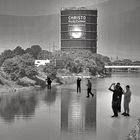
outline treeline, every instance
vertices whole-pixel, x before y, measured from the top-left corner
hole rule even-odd
[[[41,72],[53,78],[56,78],[57,73],[62,71],[63,69],[63,74],[66,70],[69,73],[74,73],[78,74],[88,70],[91,75],[95,75],[98,73],[104,73],[104,65],[110,63],[110,59],[108,57],[100,55],[101,54],[94,54],[89,51],[84,50],[58,51],[50,52],[46,50],[44,50],[38,45],[34,45],[30,47],[32,48],[28,48],[24,50],[23,48],[19,46],[12,50],[5,50],[0,56],[0,66],[2,71],[7,74],[7,78],[11,80],[17,81],[17,80],[26,76],[27,77],[32,79]],[[51,63],[44,66],[38,67],[40,68],[35,67],[34,62],[37,59],[48,59],[52,62]]]
[[[133,61],[129,59],[125,59],[121,60],[116,60],[111,63],[113,65],[140,65],[140,61]]]
[[[35,59],[37,59],[38,55],[42,50],[42,48],[38,45],[34,45],[32,46],[30,47],[32,48],[28,48],[24,50],[22,47],[18,46],[13,50],[7,49],[9,50],[5,50],[2,54],[1,52],[0,59],[0,65],[1,67],[3,63],[6,59],[11,58],[12,58],[18,55],[21,56],[24,54],[28,53],[29,54]]]
[[[70,51],[57,51],[53,53],[53,56],[56,61],[56,64],[58,60],[58,65],[56,65],[58,69],[66,69],[70,71],[72,73],[76,73],[76,74],[84,72],[86,70],[88,70],[89,71],[91,75],[96,75],[98,73],[104,73],[104,66],[106,63],[110,63],[110,59],[108,57],[100,55],[101,54],[94,54],[91,52],[87,50],[72,50]]]
[[[32,48],[28,48],[25,50],[21,47],[19,46],[12,50],[9,49],[4,51],[0,56],[0,63],[1,71],[5,73],[6,73],[7,77],[6,78],[10,80],[14,80],[14,81],[18,80],[18,79],[26,76],[30,78],[34,78],[32,77],[38,74],[36,67],[34,66],[34,62],[37,58],[42,50],[42,48],[38,45],[34,45],[30,47]]]

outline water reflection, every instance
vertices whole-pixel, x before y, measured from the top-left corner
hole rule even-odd
[[[76,92],[74,93],[71,91],[67,89],[66,91],[66,89],[62,91],[61,98],[61,126],[62,140],[66,138],[68,138],[67,135],[73,135],[75,140],[78,139],[84,139],[83,135],[92,133],[92,137],[94,133],[94,138],[95,137],[96,127],[96,97],[87,99],[85,96],[86,95],[77,95]],[[96,90],[95,89],[94,94],[96,94]],[[72,139],[72,137],[68,137],[70,138],[68,139]],[[91,138],[92,140],[93,138],[93,137]]]
[[[5,140],[15,140],[15,139],[19,140],[28,139],[32,140],[36,139],[45,140],[48,138],[48,140],[83,140],[87,139],[89,140],[94,138],[96,130],[96,98],[86,98],[86,92],[81,94],[77,95],[75,88],[67,88],[55,87],[50,90],[46,89],[36,89],[29,92],[24,93],[20,93],[13,95],[6,95],[0,96],[0,139]],[[26,118],[29,121],[25,121]],[[72,134],[74,136],[68,136]]]
[[[13,122],[15,118],[15,117],[24,116],[25,118],[32,117],[30,116],[34,115],[36,104],[37,106],[37,101],[36,96],[31,95],[29,96],[24,96],[23,94],[19,94],[15,96],[3,96],[1,97],[0,106],[0,115],[2,119],[3,117],[4,121],[9,122]]]
[[[46,104],[52,105],[55,102],[56,98],[57,92],[56,88],[55,88],[50,91],[46,90],[48,89],[39,90],[35,90],[31,91],[28,93],[19,93],[15,95],[4,95],[0,97],[0,117],[6,122],[11,123],[9,122],[14,122],[16,116],[17,117],[23,117],[24,119],[28,119],[33,117],[35,115],[35,111],[37,107],[37,106],[42,99]]]
[[[57,94],[57,90],[58,89],[54,88],[50,90],[47,90],[46,88],[46,93],[43,99],[44,100],[46,104],[50,105],[54,103],[56,99]]]
[[[96,127],[96,98],[95,100],[91,100],[86,102],[85,109],[85,128],[87,132],[91,131],[95,131]],[[95,89],[93,93],[94,93],[95,96],[96,94],[96,90]]]

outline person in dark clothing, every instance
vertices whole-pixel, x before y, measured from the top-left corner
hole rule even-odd
[[[88,78],[87,89],[87,97],[88,99],[91,93],[92,97],[95,95],[91,92],[92,88],[92,84],[90,80]]]
[[[47,80],[48,88],[49,89],[51,89],[51,85],[52,81],[50,77],[46,77],[48,78],[45,80]]]
[[[112,99],[112,108],[114,115],[111,117],[118,117],[118,108],[119,96],[118,91],[119,87],[116,85],[115,87],[115,83],[112,83],[110,87],[109,86],[109,90],[113,92]],[[114,89],[112,89],[112,86],[114,86]]]
[[[119,96],[118,107],[118,112],[121,112],[121,103],[123,91],[122,86],[121,88],[120,83],[117,83],[116,86],[118,86],[118,92]]]
[[[77,80],[77,94],[78,92],[81,93],[81,78],[78,77]]]

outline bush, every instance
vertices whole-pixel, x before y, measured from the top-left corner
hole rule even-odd
[[[57,78],[56,77],[57,70],[55,66],[51,64],[47,64],[43,69],[43,72],[47,73],[47,76],[53,79]]]
[[[4,72],[5,72],[10,75],[11,79],[12,80],[16,80],[25,76],[32,78],[33,76],[37,75],[37,70],[35,66],[34,65],[34,61],[33,57],[29,54],[25,54],[21,56],[17,56],[13,58],[9,59],[8,59],[4,62],[2,66],[3,66],[3,68]]]
[[[22,78],[17,81],[18,86],[19,85],[26,86],[31,86],[35,85],[36,82],[35,81],[30,79],[31,78],[25,77]]]
[[[56,64],[57,69],[62,69],[64,68],[70,70],[71,73],[75,73],[77,74],[82,72],[86,69],[88,68],[90,73],[93,75],[96,75],[96,73],[103,73],[104,69],[104,65],[110,63],[110,59],[108,57],[100,55],[101,54],[94,54],[91,52],[87,50],[73,50],[69,51],[57,51],[53,53],[53,59],[57,61],[55,62],[60,62]]]

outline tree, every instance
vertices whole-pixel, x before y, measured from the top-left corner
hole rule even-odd
[[[31,53],[36,60],[38,56],[38,55],[42,50],[42,48],[38,45],[34,45],[32,46],[31,47]]]
[[[12,81],[13,80],[17,80],[18,78],[19,76],[20,78],[20,67],[18,66],[18,62],[20,65],[22,61],[21,60],[19,56],[9,59],[5,60],[5,61],[2,66],[3,66],[3,68],[4,72],[5,72],[10,75]]]
[[[103,73],[104,69],[104,65],[106,64],[110,64],[111,62],[109,58],[105,56],[103,56],[99,54],[94,54],[91,52],[87,50],[72,50],[68,51],[55,51],[53,54],[53,58],[57,61],[55,62],[59,62],[59,65],[57,65],[57,68],[64,68],[68,69],[73,73],[78,73],[82,72],[86,69],[88,68],[91,74],[94,75],[98,72],[101,73]]]
[[[31,54],[27,53],[23,55],[22,54],[21,58],[24,63],[29,66],[34,66],[34,62],[35,60]]]
[[[21,48],[23,47],[18,46],[12,51],[13,53],[13,57],[17,55],[23,55],[25,53],[24,49]]]
[[[26,76],[30,78],[31,78],[38,74],[37,71],[36,67],[34,65],[34,57],[33,59],[32,55],[28,54],[23,54],[25,55],[19,56],[19,55],[14,57],[10,59],[8,59],[4,62],[2,66],[3,66],[3,68],[4,72],[5,72],[10,75],[12,81],[13,80],[18,80],[18,79],[23,77]]]
[[[48,51],[44,50],[42,50],[38,55],[37,59],[43,59],[43,60],[47,59],[51,59],[52,57],[52,53]]]
[[[52,58],[52,62],[54,63],[55,61],[57,69],[62,68],[60,69],[66,68],[68,63],[71,58],[70,58],[69,54],[63,51],[55,51],[54,53],[53,51]]]
[[[125,59],[121,61],[125,64],[123,65],[131,65],[132,63],[133,62],[129,59]]]
[[[31,48],[27,48],[25,51],[25,53],[31,54]]]
[[[7,50],[5,50],[0,56],[0,67],[6,59],[14,57],[13,56],[13,52],[9,49]]]
[[[46,75],[52,78],[52,79],[56,78],[56,75],[57,71],[55,66],[51,64],[47,64],[44,68],[43,71],[48,74]]]

